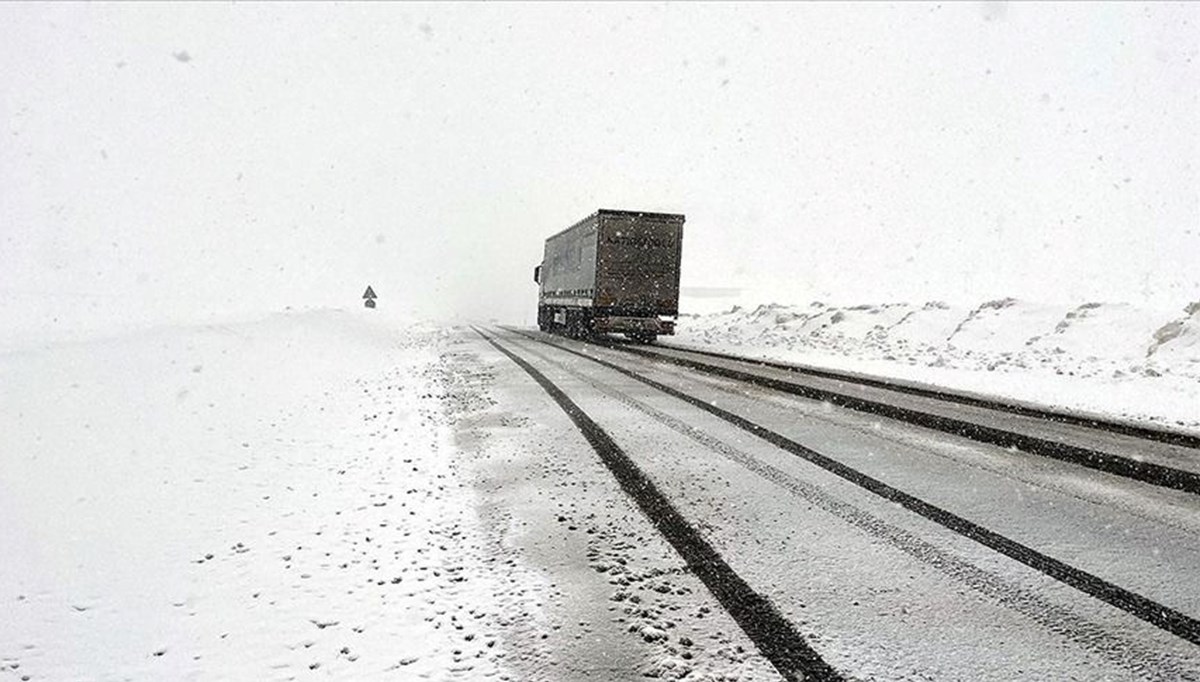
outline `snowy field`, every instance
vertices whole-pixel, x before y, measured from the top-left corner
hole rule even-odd
[[[453,659],[496,654],[484,630],[470,643],[449,627],[431,628],[427,620],[474,619],[461,609],[504,586],[457,581],[440,567],[478,574],[479,555],[448,550],[432,537],[465,532],[461,484],[453,483],[436,422],[439,406],[430,397],[428,368],[437,358],[425,333],[402,335],[346,314],[307,313],[223,326],[167,327],[103,339],[6,353],[0,357],[0,459],[5,465],[0,481],[0,538],[7,559],[0,566],[0,586],[6,617],[0,621],[0,669],[22,679],[287,679],[302,671],[325,669],[347,678],[357,671],[448,669]]]
[[[1125,420],[1151,423],[1188,431],[1200,430],[1200,302],[1173,309],[1149,309],[1120,304],[1051,305],[1007,298],[964,308],[937,302],[915,305],[901,303],[842,307],[825,304],[734,306],[722,312],[682,316],[672,344],[874,375]]]
[[[628,502],[564,416],[507,360],[462,351],[464,333],[419,326],[365,312],[309,311],[219,325],[178,325],[13,349],[0,354],[0,532],[5,561],[0,562],[0,680],[604,679],[646,674],[664,678],[769,679],[772,670],[650,525]],[[580,452],[580,463],[553,455]],[[521,405],[524,412],[503,411],[498,405]]]

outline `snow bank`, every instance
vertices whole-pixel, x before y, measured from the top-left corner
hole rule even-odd
[[[1147,355],[1162,365],[1189,367],[1195,372],[1200,372],[1200,301],[1189,305],[1184,311],[1185,315],[1156,329],[1153,335],[1153,341],[1147,351]]]
[[[885,376],[1119,418],[1200,430],[1200,309],[1198,302],[1180,311],[1140,308],[1128,305],[1092,302],[1075,305],[1052,305],[1007,298],[962,308],[941,302],[873,304],[842,307],[816,302],[806,305],[768,304],[705,315],[682,315],[675,344]]]

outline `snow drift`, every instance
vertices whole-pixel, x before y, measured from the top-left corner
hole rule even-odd
[[[1074,305],[1053,305],[1007,298],[963,308],[942,302],[869,304],[842,307],[819,302],[803,305],[767,304],[706,315],[682,316],[677,342],[683,345],[886,376],[1108,416],[1196,428],[1200,423],[1195,405],[1200,404],[1200,301],[1176,311],[1135,307],[1125,304],[1090,302]]]

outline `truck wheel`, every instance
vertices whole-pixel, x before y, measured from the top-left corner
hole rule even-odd
[[[566,335],[572,338],[581,339],[585,339],[591,335],[592,331],[592,323],[590,315],[586,311],[571,310],[567,312],[566,323]]]

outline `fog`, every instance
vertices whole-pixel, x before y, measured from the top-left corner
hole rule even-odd
[[[1167,4],[527,5],[304,4],[78,5],[0,4],[0,328],[7,332],[172,321],[318,306],[357,307],[364,287],[373,284],[381,308],[443,319],[530,322],[537,297],[531,274],[546,237],[601,207],[686,213],[683,285],[739,289],[765,302],[951,300],[1015,297],[1181,304],[1200,298],[1200,126],[1200,6]]]

